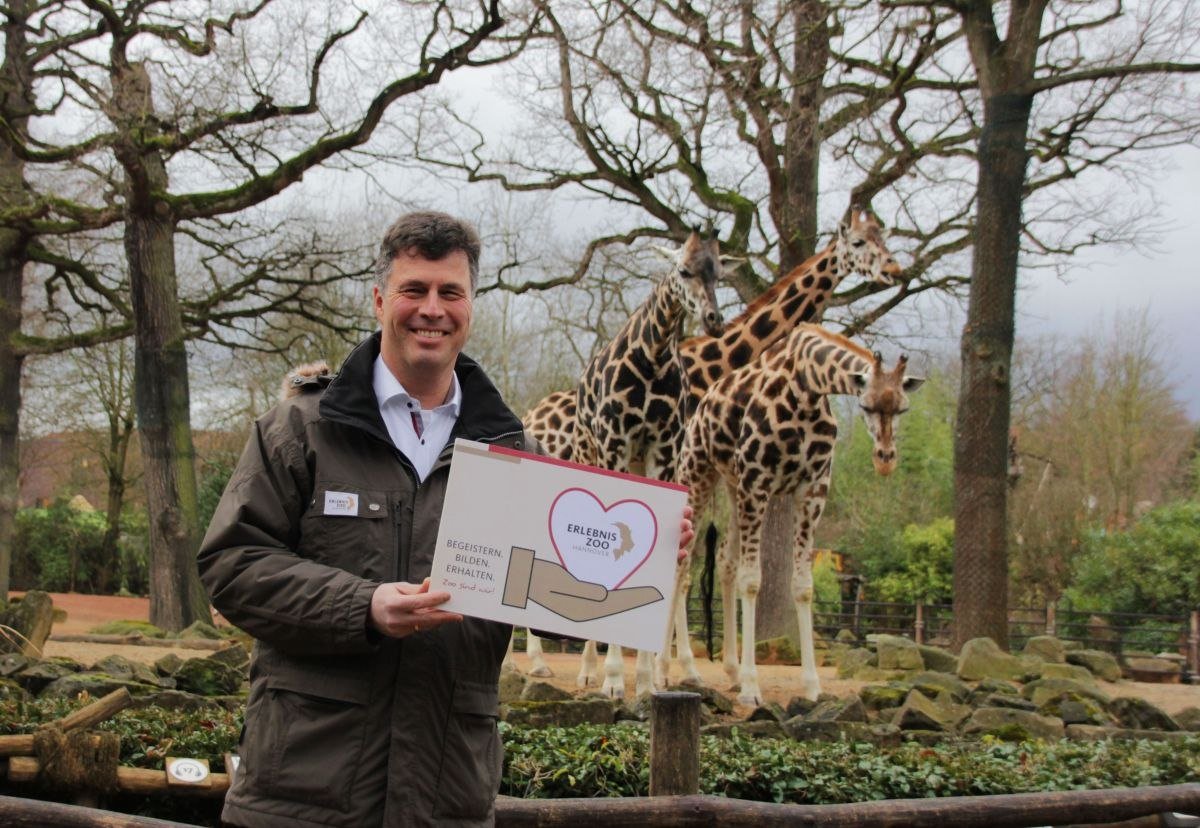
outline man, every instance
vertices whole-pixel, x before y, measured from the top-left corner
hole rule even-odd
[[[227,796],[222,819],[243,826],[324,826],[491,825],[503,758],[497,728],[497,678],[512,628],[441,610],[449,594],[428,592],[428,580],[455,437],[529,450],[522,425],[479,366],[461,353],[470,330],[481,243],[472,227],[445,214],[427,212],[404,215],[386,232],[375,268],[374,309],[381,330],[352,351],[336,378],[298,378],[304,390],[260,418],[214,515],[198,557],[201,576],[219,612],[257,639],[237,779]],[[691,524],[685,518],[683,548],[691,540]]]

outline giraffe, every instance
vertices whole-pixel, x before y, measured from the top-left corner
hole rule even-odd
[[[680,356],[688,382],[688,411],[693,410],[706,389],[718,378],[758,358],[765,349],[789,333],[797,324],[819,318],[834,290],[843,279],[855,273],[887,287],[895,284],[903,271],[887,247],[883,230],[876,216],[854,204],[841,221],[830,244],[791,271],[751,303],[738,317],[726,324],[720,336],[706,335],[689,338],[680,344]],[[526,428],[552,456],[571,460],[577,395],[572,391],[556,391],[539,401],[523,418]],[[527,654],[531,662],[531,676],[551,676],[551,671],[545,663],[540,642],[531,634],[527,639]],[[689,648],[681,644],[677,649],[685,683],[700,683]],[[677,642],[686,639],[686,607],[679,608]],[[594,677],[580,673],[580,683],[586,687]],[[594,657],[584,662],[594,665]]]
[[[687,317],[699,317],[709,335],[719,334],[723,325],[714,290],[723,271],[717,240],[702,240],[696,229],[676,252],[659,248],[659,252],[672,259],[673,266],[645,302],[634,311],[611,342],[594,356],[580,378],[576,393],[577,418],[570,454],[574,462],[666,480],[672,480],[682,438],[682,415],[687,391],[685,377],[679,364],[678,346]],[[605,663],[605,679],[601,690],[616,699],[624,696],[623,664],[620,646],[610,645]],[[652,690],[652,654],[638,652],[637,693]],[[594,642],[587,642],[581,678],[593,676],[596,653]]]
[[[907,356],[901,356],[893,370],[884,371],[881,356],[817,325],[803,323],[756,362],[721,378],[708,389],[687,426],[677,481],[691,487],[690,501],[697,515],[707,507],[718,481],[727,485],[734,514],[717,561],[725,610],[723,656],[726,672],[739,688],[738,702],[757,705],[762,701],[755,664],[755,603],[761,580],[761,533],[768,502],[774,495],[793,495],[796,507],[793,588],[799,622],[804,696],[815,700],[820,690],[814,660],[812,614],[812,537],[827,498],[837,426],[826,395],[856,395],[874,443],[873,461],[877,474],[890,475],[897,461],[894,433],[897,418],[908,408],[907,394],[921,386],[923,378],[906,376]],[[689,577],[686,565],[679,566],[673,600],[674,614],[685,600]],[[742,608],[742,647],[739,670],[734,581]],[[664,655],[660,654],[657,667],[665,675]]]

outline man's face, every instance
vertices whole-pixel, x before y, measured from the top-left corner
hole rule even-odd
[[[463,251],[456,251],[439,260],[431,261],[417,254],[402,254],[393,261],[386,288],[381,292],[377,285],[373,290],[375,315],[382,328],[382,351],[385,361],[406,388],[416,389],[444,379],[448,381],[456,359],[468,337],[472,315],[472,301],[468,257]]]

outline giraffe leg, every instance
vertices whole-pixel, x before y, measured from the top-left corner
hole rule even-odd
[[[739,673],[740,691],[737,698],[739,703],[756,706],[762,704],[763,697],[758,684],[755,649],[756,645],[755,624],[756,602],[762,579],[760,553],[763,512],[768,498],[746,493],[739,500],[737,507],[739,532],[743,539],[737,571],[737,585],[741,599],[742,621],[741,665]]]
[[[675,613],[675,631],[676,657],[683,673],[682,684],[690,686],[703,686],[703,680],[696,667],[689,634],[687,612],[687,600],[690,588],[691,578],[690,568],[685,560],[682,583],[678,592]]]
[[[659,689],[665,689],[669,682],[671,645],[674,630],[675,614],[675,608],[679,600],[680,582],[685,565],[682,563],[677,566],[674,583],[671,595],[671,608],[668,615],[666,631],[664,629],[664,642],[662,650],[656,655],[654,669],[654,686]]]
[[[609,643],[604,665],[605,678],[600,691],[611,698],[621,699],[625,697],[624,676],[624,666],[622,648],[618,645]]]
[[[581,658],[580,670],[576,682],[577,686],[584,688],[596,686],[598,679],[598,655],[596,642],[590,640],[585,642]]]
[[[807,699],[816,700],[820,693],[820,682],[815,659],[813,611],[813,560],[812,539],[815,528],[823,510],[828,489],[828,474],[822,479],[798,491],[795,500],[795,536],[793,582],[793,595],[796,605],[799,629],[802,670],[801,694]]]
[[[528,675],[536,677],[549,677],[554,674],[545,662],[541,639],[535,635],[531,630],[527,630],[527,639],[526,652],[530,662],[530,667]]]
[[[724,634],[722,648],[723,667],[731,683],[731,690],[740,690],[739,677],[738,640],[737,622],[738,614],[738,594],[735,587],[738,561],[741,553],[741,540],[738,528],[738,521],[735,517],[730,521],[720,547],[717,560],[718,572],[721,582],[724,623]],[[736,489],[730,485],[728,491],[731,508],[737,503]]]
[[[506,652],[501,665],[501,671],[518,671],[514,656],[514,644],[512,636],[510,636]]]
[[[635,681],[635,697],[654,691],[654,666],[655,654],[651,651],[638,650],[637,655]]]

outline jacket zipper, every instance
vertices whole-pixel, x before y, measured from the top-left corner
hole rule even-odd
[[[408,564],[403,536],[403,523],[401,510],[403,502],[399,497],[393,503],[393,525],[395,536],[395,548],[393,558],[393,564],[395,571],[391,580],[395,582],[407,579],[407,564]]]

